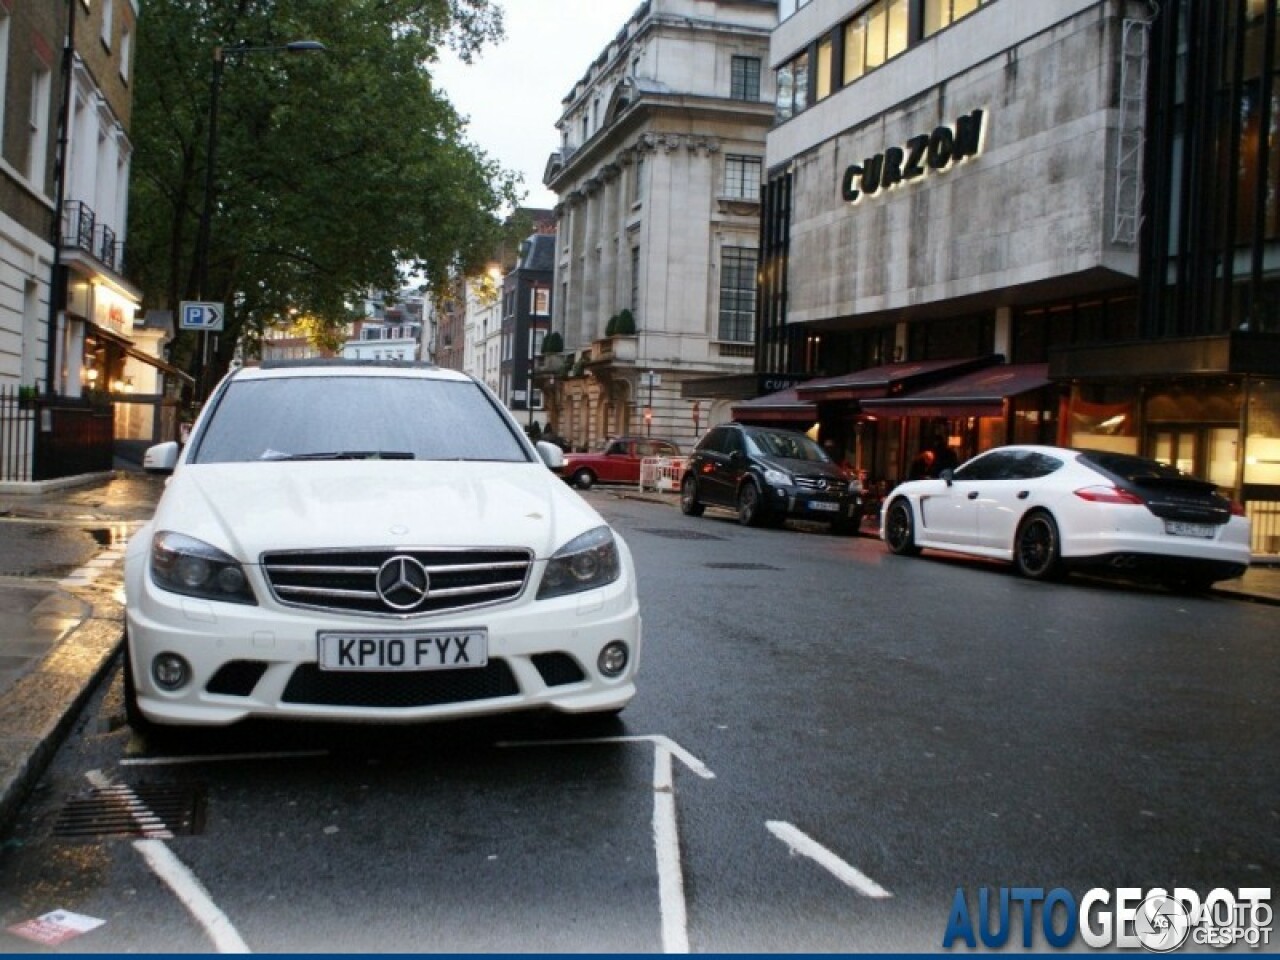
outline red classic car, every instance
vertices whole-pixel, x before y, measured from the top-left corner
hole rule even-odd
[[[624,437],[606,439],[596,451],[587,453],[566,453],[560,474],[570,484],[582,489],[588,489],[598,482],[639,484],[642,459],[649,457],[679,457],[680,451],[676,444],[669,441],[644,437]]]

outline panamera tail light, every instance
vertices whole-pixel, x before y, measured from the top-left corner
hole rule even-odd
[[[1097,503],[1132,505],[1145,506],[1143,499],[1132,493],[1112,486],[1098,485],[1078,489],[1074,491],[1075,496],[1087,501]]]

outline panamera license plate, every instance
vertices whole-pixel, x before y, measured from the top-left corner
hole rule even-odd
[[[1215,530],[1214,525],[1174,521],[1165,521],[1165,530],[1168,535],[1205,538],[1213,538]]]
[[[319,666],[321,670],[384,672],[456,669],[482,667],[487,664],[487,629],[473,629],[457,631],[435,631],[409,635],[324,632],[319,634]]]
[[[827,512],[835,512],[839,510],[839,503],[816,501],[809,504],[811,510]]]

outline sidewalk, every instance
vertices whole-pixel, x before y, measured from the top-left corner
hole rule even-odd
[[[151,515],[163,482],[138,472],[131,464],[120,463],[121,469],[64,482],[25,485],[7,484],[0,491],[0,661],[0,828],[7,822],[54,755],[76,713],[110,667],[122,639],[122,559],[126,537]]]

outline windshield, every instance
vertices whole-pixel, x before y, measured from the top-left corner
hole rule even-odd
[[[830,462],[830,458],[818,444],[806,436],[778,431],[753,431],[745,435],[749,451],[754,455],[803,461]]]
[[[216,402],[188,462],[212,463],[299,459],[379,459],[529,461],[528,452],[506,418],[476,383],[417,377],[292,377],[232,381]]]

